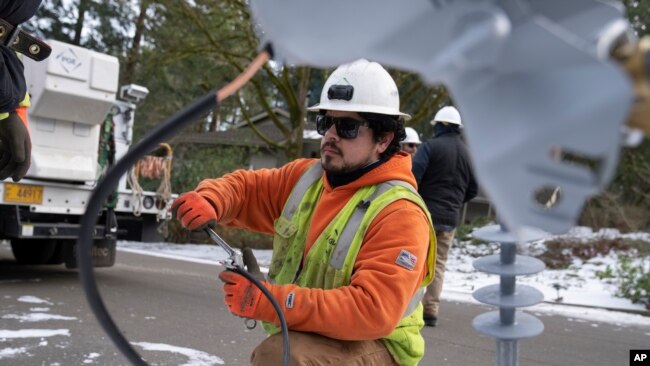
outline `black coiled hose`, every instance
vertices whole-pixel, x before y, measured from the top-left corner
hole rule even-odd
[[[89,201],[84,215],[81,220],[81,225],[79,237],[77,241],[77,254],[80,279],[89,305],[101,326],[122,354],[134,365],[145,366],[149,365],[140,356],[122,334],[107,310],[96,285],[96,280],[93,267],[91,251],[92,247],[94,228],[103,205],[107,198],[118,184],[120,179],[136,162],[155,148],[161,142],[167,140],[217,106],[217,93],[210,92],[158,125],[115,164],[94,190]],[[284,339],[284,364],[288,366],[289,362],[289,351],[288,332],[286,320],[278,304],[268,290],[249,273],[242,269],[237,272],[244,276],[256,285],[271,302],[278,313]]]

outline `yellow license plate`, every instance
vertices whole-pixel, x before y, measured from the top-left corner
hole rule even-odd
[[[4,195],[3,193],[4,202],[9,203],[41,204],[43,200],[43,186],[22,184],[4,183]]]

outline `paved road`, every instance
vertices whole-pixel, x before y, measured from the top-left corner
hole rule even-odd
[[[216,364],[237,365],[246,364],[251,350],[265,337],[260,329],[246,330],[242,320],[228,314],[220,296],[220,283],[216,277],[221,267],[119,252],[116,267],[97,270],[97,279],[106,304],[119,326],[148,362],[158,365],[181,365],[193,360],[195,366]],[[12,260],[6,246],[0,246],[0,365],[125,365],[129,364],[100,328],[88,307],[76,273],[59,266],[18,266]],[[604,365],[627,365],[629,349],[650,348],[650,327],[614,325],[600,322],[571,320],[563,317],[541,315],[546,328],[542,336],[520,343],[520,365]],[[494,341],[477,334],[471,326],[472,318],[490,308],[471,304],[444,302],[439,326],[423,330],[428,345],[423,365],[494,365]]]

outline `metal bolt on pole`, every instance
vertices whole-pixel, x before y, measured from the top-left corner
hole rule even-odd
[[[472,233],[474,237],[481,240],[500,243],[500,253],[477,259],[473,263],[474,268],[480,271],[500,275],[500,283],[480,288],[473,293],[473,297],[480,302],[491,305],[498,306],[499,310],[482,314],[474,318],[473,325],[478,332],[487,335],[496,339],[496,366],[518,366],[518,339],[533,337],[542,333],[544,327],[542,322],[535,317],[517,310],[517,308],[535,305],[543,300],[543,294],[538,290],[530,286],[522,285],[516,285],[516,276],[535,274],[543,270],[545,266],[543,262],[535,258],[516,254],[517,242],[524,243],[545,238],[548,234],[539,230],[527,228],[520,230],[517,234],[506,231],[502,225],[492,225],[480,229]]]

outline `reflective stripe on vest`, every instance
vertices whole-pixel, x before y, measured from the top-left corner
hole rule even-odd
[[[283,209],[282,214],[287,220],[291,220],[301,201],[306,192],[317,180],[321,178],[323,171],[322,166],[318,161],[309,167],[301,177],[296,185],[291,192],[289,197]]]
[[[378,185],[375,191],[368,197],[366,201],[362,201],[356,208],[346,225],[339,238],[338,243],[332,255],[330,262],[330,266],[338,269],[342,269],[346,257],[354,237],[359,228],[368,207],[373,200],[394,186],[402,186],[417,194],[417,191],[409,184],[403,181],[391,180]]]
[[[355,235],[361,224],[367,208],[373,200],[395,186],[401,186],[408,189],[417,195],[418,193],[412,185],[403,181],[395,180],[391,180],[379,184],[374,192],[368,197],[366,201],[362,201],[356,208],[354,212],[348,221],[340,236],[337,244],[331,257],[330,266],[337,269],[342,269],[344,263]],[[412,297],[402,317],[408,316],[419,304],[424,294],[424,288],[420,288]]]

